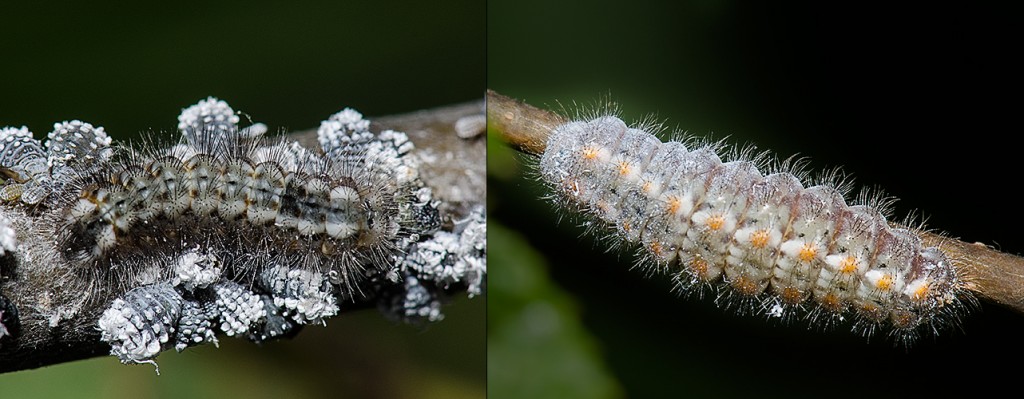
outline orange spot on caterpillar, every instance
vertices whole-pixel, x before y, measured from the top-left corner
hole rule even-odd
[[[851,274],[857,271],[857,265],[858,263],[856,258],[852,256],[848,256],[840,262],[839,269],[840,272],[846,274]]]
[[[893,310],[891,319],[894,327],[897,328],[910,328],[916,325],[917,318],[912,312],[902,309]]]
[[[883,310],[875,303],[865,303],[860,306],[860,313],[862,316],[874,321],[882,321],[887,317],[887,313]]]
[[[801,248],[798,257],[801,261],[805,262],[809,262],[815,258],[819,249],[814,244],[808,243],[804,243]]]
[[[660,242],[657,242],[657,241],[650,244],[650,249],[653,254],[659,258],[663,257],[663,247]]]
[[[768,243],[770,237],[768,232],[765,228],[754,232],[750,235],[750,240],[752,247],[759,249],[764,248]]]
[[[822,307],[834,312],[838,312],[842,311],[842,301],[836,294],[832,293],[828,293],[822,297],[818,301]]]
[[[925,299],[930,290],[930,281],[925,281],[918,287],[914,290],[911,297],[913,300],[920,301]]]
[[[876,286],[879,290],[888,291],[892,287],[893,281],[893,277],[889,274],[885,274],[877,281]]]
[[[625,176],[629,174],[632,170],[632,166],[626,161],[621,161],[618,163],[619,173],[621,176]]]
[[[597,158],[599,154],[600,149],[594,146],[588,146],[583,150],[582,155],[583,159],[588,160],[593,160]]]
[[[760,293],[759,287],[754,281],[750,279],[745,276],[740,276],[733,280],[731,286],[739,293],[743,295],[750,296],[754,296]]]
[[[796,288],[792,287],[786,287],[781,290],[780,296],[783,302],[789,304],[798,304],[802,302],[804,298],[804,293],[800,290]]]
[[[693,258],[688,265],[689,269],[697,276],[702,279],[706,280],[710,266],[707,261],[702,258],[698,256]]]
[[[670,215],[674,215],[678,212],[681,207],[681,201],[679,197],[672,195],[674,196],[669,196],[668,201],[668,206],[667,210]]]
[[[723,216],[719,214],[714,214],[716,215],[711,216],[707,219],[706,224],[711,230],[716,231],[722,228],[725,224],[725,220]]]

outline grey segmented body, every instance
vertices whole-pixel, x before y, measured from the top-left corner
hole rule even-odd
[[[128,154],[128,161],[107,166],[99,172],[82,175],[70,183],[69,210],[59,222],[68,227],[67,246],[85,262],[115,255],[122,248],[129,247],[133,234],[159,234],[161,224],[189,225],[181,220],[202,224],[201,219],[212,219],[235,230],[268,229],[281,242],[294,241],[296,236],[319,239],[323,270],[335,269],[351,279],[349,268],[386,262],[393,242],[401,235],[418,231],[422,226],[412,226],[413,212],[432,210],[423,204],[410,204],[416,177],[400,179],[392,173],[355,164],[349,159],[313,154],[291,143],[261,144],[253,129],[238,130],[227,104],[199,104],[207,110],[186,109],[182,118],[193,122],[179,126],[186,141],[165,151]],[[405,164],[396,148],[382,148],[388,144],[366,131],[357,132],[330,130],[323,135],[358,135],[360,145],[379,148],[378,158],[394,157],[393,163]],[[339,152],[329,148],[328,155]]]
[[[684,288],[714,285],[727,295],[755,305],[755,311],[778,316],[799,313],[853,318],[855,327],[869,333],[881,325],[902,336],[912,336],[922,327],[953,322],[963,303],[971,301],[963,286],[964,282],[940,248],[924,247],[914,231],[890,225],[879,211],[869,205],[847,205],[841,193],[827,184],[805,188],[797,177],[785,171],[764,176],[753,162],[743,160],[723,162],[711,145],[692,149],[680,142],[663,142],[645,130],[630,128],[617,117],[607,116],[564,124],[553,131],[540,161],[541,178],[555,191],[560,202],[594,218],[615,231],[618,238],[643,248],[644,258],[658,270],[675,269]]]

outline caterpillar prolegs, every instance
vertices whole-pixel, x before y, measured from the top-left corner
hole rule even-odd
[[[867,200],[849,205],[841,189],[829,184],[806,185],[790,168],[757,161],[765,157],[739,156],[729,159],[717,145],[679,141],[664,142],[642,128],[631,128],[614,115],[565,123],[552,130],[539,163],[540,178],[554,191],[556,202],[589,218],[619,241],[641,249],[639,264],[655,272],[671,272],[684,292],[700,292],[713,287],[721,301],[730,306],[738,303],[740,310],[788,319],[803,317],[812,320],[852,320],[851,328],[869,335],[881,329],[908,341],[924,330],[937,330],[956,321],[965,304],[974,301],[964,287],[964,278],[953,268],[942,248],[925,246],[914,229],[889,223],[880,208]]]

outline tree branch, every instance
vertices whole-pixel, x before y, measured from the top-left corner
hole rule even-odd
[[[97,320],[111,301],[89,301],[55,319],[54,309],[62,309],[70,299],[84,294],[69,291],[76,289],[57,277],[42,295],[39,286],[25,281],[31,275],[25,271],[51,268],[39,259],[55,259],[59,254],[30,258],[8,254],[0,257],[0,373],[28,369],[108,354],[112,346],[100,340],[100,332],[97,328]],[[426,186],[432,189],[446,231],[470,217],[473,212],[481,212],[485,196],[485,146],[484,135],[466,138],[466,132],[457,132],[457,122],[483,114],[482,100],[405,114],[381,117],[373,120],[370,130],[376,132],[387,129],[405,132],[417,148],[412,154],[420,160],[419,176]],[[387,290],[395,288],[362,280],[356,289],[362,296],[345,298],[338,295],[339,312],[348,312],[381,305]],[[45,239],[46,229],[32,223],[31,213],[12,210],[2,203],[0,216],[9,219],[15,227],[18,242]],[[291,133],[287,138],[297,141],[306,148],[318,149],[316,129]],[[466,292],[467,284],[462,281],[440,288],[447,294]],[[127,285],[134,282],[120,282]]]
[[[938,247],[945,251],[966,282],[966,288],[984,300],[1005,306],[1019,313],[1024,313],[1024,258],[1000,252],[980,243],[968,243],[933,233],[924,231],[920,233],[924,245]],[[557,126],[568,120],[550,111],[543,110],[488,89],[487,96],[487,114],[489,127],[511,146],[521,151],[535,155],[543,153],[548,135]]]

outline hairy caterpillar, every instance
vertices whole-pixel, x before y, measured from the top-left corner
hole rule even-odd
[[[115,158],[103,129],[78,121],[59,123],[51,134],[45,158],[41,149],[24,144],[13,170],[26,181],[20,198],[24,203],[52,208],[50,220],[62,251],[70,260],[102,276],[106,271],[141,271],[129,261],[152,252],[156,240],[175,240],[176,245],[161,245],[159,250],[182,254],[197,245],[239,249],[267,246],[273,248],[303,247],[304,251],[271,251],[271,262],[302,265],[306,268],[331,272],[336,281],[347,285],[365,267],[386,264],[398,237],[431,231],[436,225],[436,209],[415,198],[416,171],[400,157],[412,148],[404,134],[387,131],[378,136],[367,132],[368,123],[352,110],[343,111],[324,124],[320,135],[328,156],[318,156],[291,142],[262,143],[265,126],[258,124],[239,130],[238,117],[224,102],[211,98],[183,111],[178,123],[184,142],[167,148],[121,148]],[[26,137],[24,129],[8,137]],[[205,232],[220,229],[223,234],[212,235]]]
[[[642,128],[631,128],[615,116],[602,116],[560,125],[550,134],[539,164],[540,177],[555,193],[555,201],[588,217],[601,231],[611,231],[614,240],[642,248],[639,265],[656,272],[671,271],[682,291],[702,293],[706,288],[714,288],[720,303],[754,313],[789,319],[827,320],[827,324],[852,318],[852,328],[867,335],[881,329],[907,342],[925,330],[935,331],[955,322],[964,305],[974,300],[964,289],[964,280],[951,265],[941,248],[923,246],[914,230],[888,224],[878,203],[862,199],[855,205],[847,205],[842,190],[827,184],[806,186],[787,166],[773,166],[754,157],[740,156],[722,162],[720,146],[676,141],[664,143]]]
[[[468,286],[470,293],[481,293],[485,270],[483,209],[475,210],[466,220],[446,221],[429,189],[419,178],[419,159],[409,155],[414,147],[404,133],[394,131],[370,132],[370,122],[348,108],[323,121],[317,133],[323,152],[310,151],[293,142],[264,138],[267,127],[259,123],[240,129],[238,115],[224,102],[211,97],[181,111],[178,144],[113,147],[103,128],[79,121],[57,123],[44,146],[25,127],[0,130],[0,166],[6,177],[0,195],[5,211],[32,219],[32,225],[2,223],[17,234],[19,245],[3,245],[16,260],[55,265],[18,270],[31,283],[57,275],[62,289],[53,290],[42,281],[36,302],[59,304],[45,312],[49,329],[75,317],[88,302],[110,304],[95,320],[100,337],[123,362],[150,362],[162,350],[216,341],[216,335],[241,336],[260,341],[285,334],[304,324],[322,324],[348,302],[361,301],[369,288],[382,310],[407,321],[440,319],[439,301],[450,285]],[[46,239],[25,238],[36,232]]]

